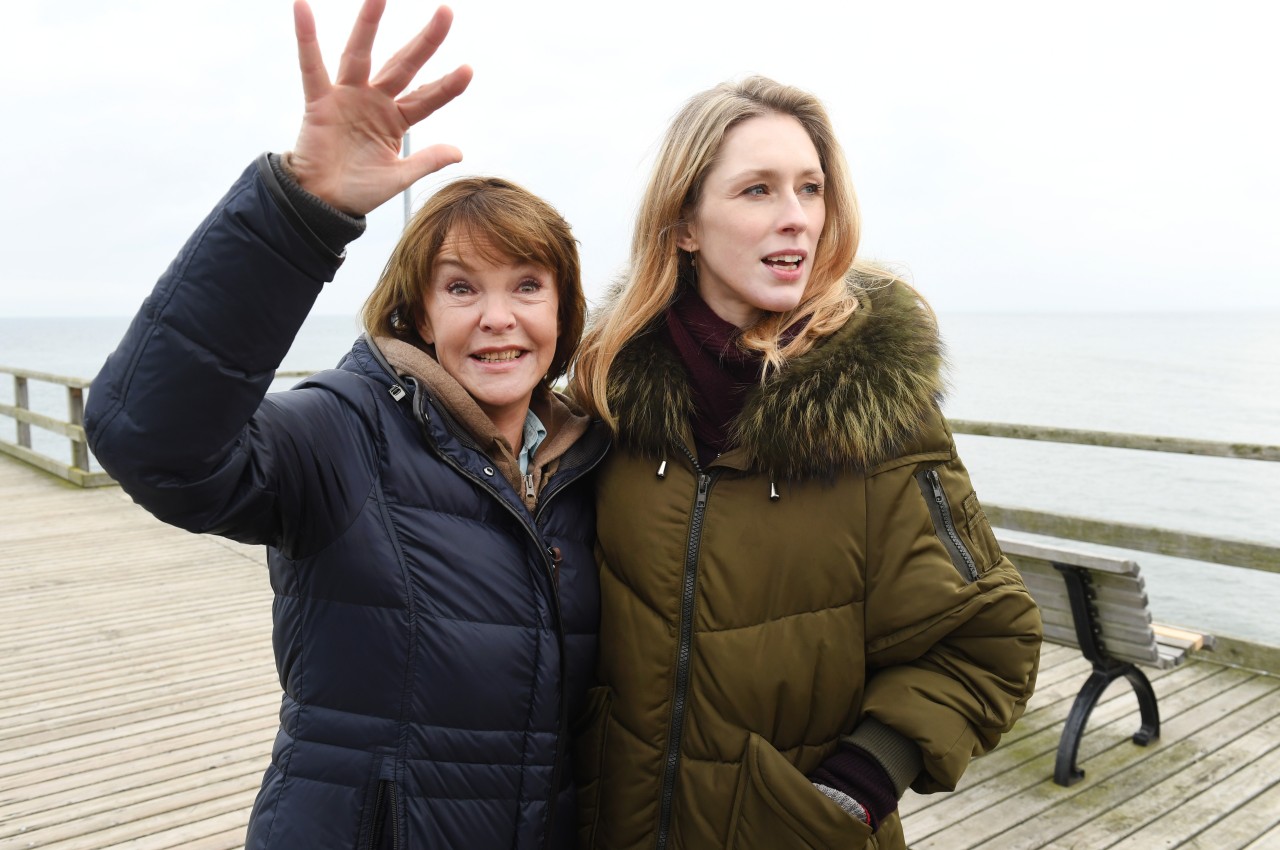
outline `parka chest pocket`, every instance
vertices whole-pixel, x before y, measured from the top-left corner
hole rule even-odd
[[[949,463],[917,471],[915,477],[932,519],[935,531],[956,568],[966,581],[975,581],[1000,561],[1001,553],[988,520],[971,485],[967,473],[958,459]]]

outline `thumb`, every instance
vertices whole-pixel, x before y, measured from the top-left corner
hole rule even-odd
[[[437,144],[413,153],[402,161],[402,174],[412,183],[447,166],[461,161],[463,157],[459,149],[451,145]]]

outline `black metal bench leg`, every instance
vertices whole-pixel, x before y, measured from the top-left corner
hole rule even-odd
[[[1160,719],[1156,695],[1147,677],[1136,666],[1128,665],[1123,673],[1133,687],[1139,703],[1141,723],[1140,729],[1133,735],[1134,744],[1145,746],[1160,736]]]
[[[1159,737],[1160,724],[1156,696],[1146,676],[1134,665],[1126,663],[1104,668],[1096,666],[1077,696],[1070,711],[1058,746],[1054,774],[1055,783],[1065,787],[1080,781],[1086,774],[1076,766],[1078,750],[1089,716],[1106,688],[1118,678],[1125,677],[1133,687],[1138,699],[1141,719],[1140,729],[1133,736],[1134,743],[1142,746]]]
[[[1116,671],[1108,671],[1095,669],[1079,692],[1069,713],[1059,744],[1055,763],[1054,778],[1055,783],[1061,786],[1070,786],[1084,777],[1084,772],[1076,767],[1076,759],[1080,742],[1088,719],[1099,698],[1109,684],[1114,680]]]

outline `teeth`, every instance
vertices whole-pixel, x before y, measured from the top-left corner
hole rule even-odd
[[[765,262],[776,265],[790,265],[794,266],[799,264],[803,260],[802,255],[778,255],[766,258]]]
[[[522,351],[513,349],[499,352],[491,352],[478,354],[474,356],[483,362],[501,362],[513,360],[520,356]]]

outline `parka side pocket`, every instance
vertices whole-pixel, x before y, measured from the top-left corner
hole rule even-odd
[[[867,850],[876,846],[869,827],[845,812],[821,792],[780,753],[759,735],[750,733],[731,815],[726,847],[736,850]]]
[[[574,780],[577,788],[579,848],[594,847],[596,828],[599,821],[600,797],[599,788],[604,769],[604,760],[608,737],[612,692],[608,686],[598,686],[589,690],[584,710],[571,729]]]
[[[976,581],[980,576],[978,563],[961,531],[963,524],[953,507],[937,467],[917,470],[915,477],[930,514],[936,534],[946,550],[953,564],[962,577],[969,582]]]
[[[971,543],[972,550],[979,559],[980,572],[984,574],[1000,562],[1003,555],[989,521],[978,499],[976,492],[972,492],[964,501],[963,510],[965,515],[967,536]]]

